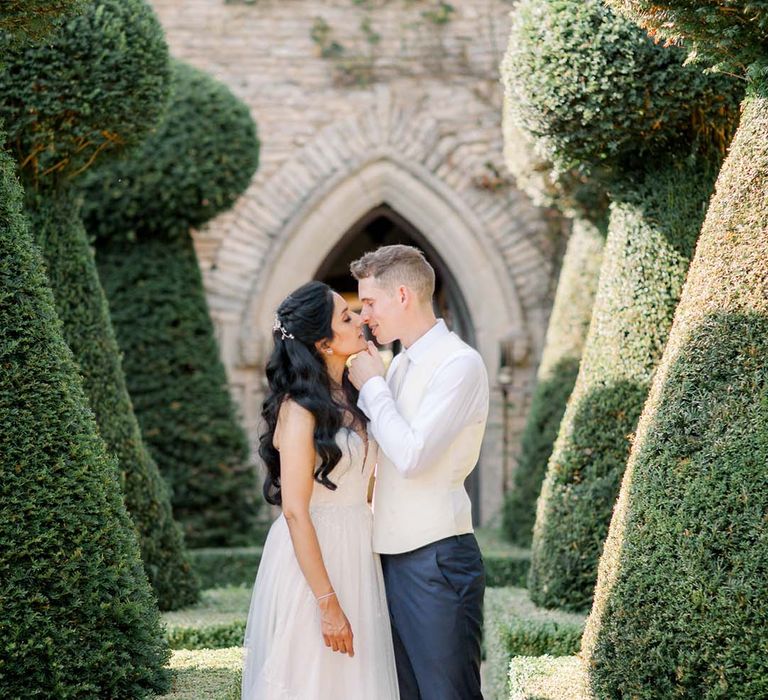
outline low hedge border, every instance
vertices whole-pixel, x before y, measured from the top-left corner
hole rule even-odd
[[[222,649],[188,650],[174,651],[169,665],[172,671],[172,688],[169,694],[161,696],[162,700],[241,700],[242,656],[243,652],[240,646]]]
[[[182,610],[164,614],[163,619],[170,648],[175,649],[202,650],[207,648],[216,649],[242,645],[251,595],[251,588],[243,586],[231,586],[204,591],[199,604]]]
[[[594,700],[589,688],[588,674],[582,661],[577,656],[555,657],[546,655],[535,657],[517,657],[512,659],[509,669],[509,691],[508,700]]]
[[[501,588],[490,588],[486,590],[484,617],[485,621],[484,632],[486,656],[486,666],[484,671],[485,693],[488,700],[504,700],[507,696],[507,676],[511,657],[517,656],[530,657],[548,654],[562,656],[578,652],[586,616],[559,610],[548,610],[535,606],[525,589],[514,587]]]
[[[211,589],[226,586],[252,586],[255,580],[262,552],[262,547],[240,547],[236,548],[201,548],[188,550],[192,566],[200,578],[202,589]],[[530,550],[498,544],[491,536],[477,532],[486,570],[486,587],[525,586],[530,562]]]

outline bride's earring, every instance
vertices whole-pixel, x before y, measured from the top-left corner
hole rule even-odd
[[[325,351],[328,355],[333,354],[333,350],[330,348],[326,348]]]

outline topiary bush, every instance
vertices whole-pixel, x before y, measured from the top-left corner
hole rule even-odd
[[[73,15],[83,9],[86,0],[4,0],[0,10],[0,32],[5,32],[10,40],[21,43],[25,41],[42,39],[61,23],[62,19],[68,15]]]
[[[523,434],[511,491],[505,499],[503,514],[503,528],[510,541],[520,546],[530,546],[536,510],[536,502],[567,402],[576,381],[584,341],[587,335],[602,257],[605,231],[585,218],[576,218],[574,222],[563,261],[543,352],[537,375],[537,381]]]
[[[176,61],[173,70],[172,98],[166,117],[152,137],[132,157],[96,171],[84,181],[84,217],[89,231],[97,237],[97,258],[121,349],[130,392],[145,437],[163,474],[172,486],[174,511],[184,528],[187,542],[194,547],[244,545],[260,541],[258,479],[248,459],[247,438],[237,418],[205,298],[201,275],[189,231],[229,207],[246,187],[258,163],[259,144],[249,110],[225,86],[202,72]]]
[[[21,210],[22,192],[14,174],[15,163],[0,153],[0,355],[0,640],[0,695],[4,698],[146,698],[168,690],[167,673],[163,670],[168,654],[153,597],[143,570],[136,535],[124,505],[116,465],[99,436],[72,354],[64,341],[39,250],[33,242]]]
[[[712,57],[730,56],[742,65],[750,80],[739,126],[717,182],[668,342],[641,418],[601,562],[593,609],[589,618],[582,647],[597,698],[628,696],[642,700],[663,697],[744,700],[768,696],[768,671],[765,650],[768,645],[768,543],[765,526],[768,498],[765,466],[768,461],[768,219],[765,193],[768,189],[768,82],[760,62],[750,63],[751,57],[764,54],[765,4],[736,8],[730,3],[714,3],[693,13],[690,2],[659,3],[658,12],[644,12],[638,19],[654,18],[653,28],[661,35],[680,33]],[[743,23],[747,16],[755,20],[750,28]],[[646,3],[631,3],[628,7],[647,7]]]
[[[185,553],[180,530],[172,518],[167,489],[145,447],[128,397],[114,333],[86,235],[78,216],[72,180],[97,159],[120,147],[140,142],[162,110],[168,89],[168,56],[160,25],[149,7],[139,0],[107,0],[87,6],[83,14],[67,20],[41,44],[12,44],[7,33],[0,36],[6,68],[0,75],[0,114],[11,127],[6,142],[17,159],[27,192],[27,207],[33,234],[45,257],[65,340],[73,351],[83,374],[84,384],[101,433],[111,453],[117,455],[128,508],[138,531],[145,568],[163,609],[192,603],[197,597],[197,584]]]
[[[581,610],[590,606],[598,562],[634,430],[656,365],[664,347],[720,160],[736,119],[739,87],[718,76],[704,76],[697,69],[682,65],[686,55],[677,49],[659,47],[627,20],[614,15],[598,1],[524,0],[517,7],[505,68],[510,93],[515,97],[512,117],[559,170],[576,169],[604,182],[612,201],[607,238],[593,314],[576,383],[566,408],[538,501],[529,583],[532,599],[539,605]]]
[[[511,491],[505,498],[503,510],[503,529],[510,541],[520,546],[530,547],[537,499],[563,414],[577,377],[580,359],[591,318],[607,223],[607,203],[604,190],[594,181],[575,172],[556,173],[550,163],[539,157],[529,135],[515,127],[511,113],[511,95],[505,97],[503,126],[505,160],[519,187],[538,205],[554,207],[573,219],[571,233],[563,259],[535,388],[522,437]]]

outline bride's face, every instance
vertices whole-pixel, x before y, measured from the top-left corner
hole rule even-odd
[[[366,349],[367,343],[363,330],[363,325],[359,314],[353,312],[340,294],[334,292],[334,309],[332,321],[333,339],[327,343],[327,347],[333,350],[334,354],[345,358],[358,353]]]

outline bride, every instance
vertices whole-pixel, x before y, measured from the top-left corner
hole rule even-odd
[[[268,470],[263,493],[270,504],[282,506],[282,515],[273,523],[266,541],[253,592],[245,635],[242,700],[398,700],[399,696],[389,616],[379,558],[372,550],[372,516],[368,500],[369,485],[378,447],[368,438],[365,417],[357,406],[357,394],[347,375],[346,360],[367,348],[360,317],[351,311],[343,298],[321,282],[310,282],[292,293],[279,305],[273,328],[275,347],[266,369],[269,391],[261,412],[267,427],[260,437],[259,453]]]

